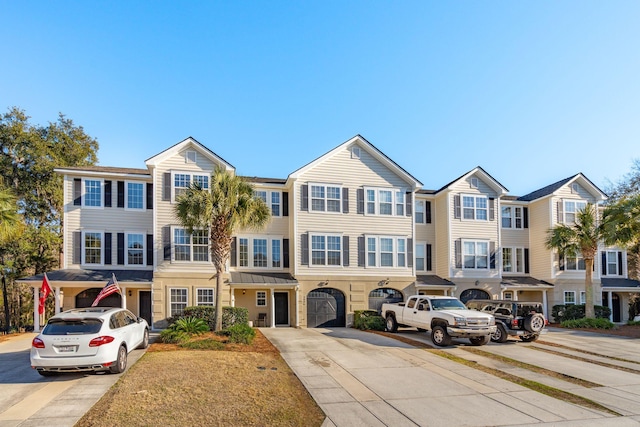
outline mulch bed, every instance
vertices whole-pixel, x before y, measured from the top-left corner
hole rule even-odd
[[[611,329],[602,329],[584,328],[574,329],[577,330],[596,333],[609,335],[622,336],[632,338],[640,338],[640,325],[619,325]],[[549,326],[560,328],[563,328],[558,324],[550,324]]]
[[[200,340],[209,339],[218,341],[225,344],[221,351],[245,352],[266,353],[279,354],[278,350],[264,336],[260,331],[256,329],[256,334],[252,343],[248,345],[246,344],[242,344],[228,343],[228,337],[211,332],[206,333],[193,338],[191,340]],[[158,342],[152,343],[147,350],[148,352],[171,351],[180,351],[191,350],[175,344],[168,344],[162,343],[158,338]]]

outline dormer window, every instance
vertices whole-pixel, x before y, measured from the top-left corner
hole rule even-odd
[[[360,147],[352,147],[351,150],[351,158],[354,159],[360,159],[361,157]]]
[[[197,154],[196,151],[191,150],[187,150],[185,154],[185,163],[196,163],[197,158]]]
[[[574,194],[579,194],[579,185],[576,183],[572,183],[571,186],[571,192]]]
[[[478,187],[478,179],[476,178],[471,178],[470,180],[470,184],[471,188],[477,189]]]

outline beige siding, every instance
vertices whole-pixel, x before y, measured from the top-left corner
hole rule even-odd
[[[436,212],[437,219],[435,224],[436,240],[435,250],[434,250],[436,261],[436,275],[445,278],[450,278],[452,269],[449,261],[453,252],[452,241],[449,236],[451,223],[453,221],[452,210],[453,201],[451,199],[451,194],[447,192],[437,197],[435,201],[435,207],[431,206]]]
[[[530,264],[530,272],[531,276],[544,280],[551,280],[553,272],[552,257],[551,252],[547,249],[545,243],[548,231],[552,226],[552,198],[547,198],[531,202],[529,207]]]

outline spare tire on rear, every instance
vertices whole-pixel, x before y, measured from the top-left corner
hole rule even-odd
[[[545,320],[543,314],[536,313],[529,316],[524,319],[524,328],[528,331],[534,333],[538,333],[544,328],[545,324]]]

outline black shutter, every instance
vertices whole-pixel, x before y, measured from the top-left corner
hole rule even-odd
[[[431,223],[432,221],[431,206],[431,202],[429,201],[425,201],[425,219],[426,223]]]
[[[171,199],[171,172],[167,172],[163,174],[163,187],[162,200],[165,201],[170,201]]]
[[[147,234],[146,239],[146,248],[147,258],[146,263],[148,266],[152,266],[154,261],[154,256],[153,258],[154,250],[154,242],[153,235],[151,234]]]
[[[432,245],[430,244],[426,244],[426,270],[428,271],[432,271]]]
[[[112,181],[108,180],[107,180],[105,181],[104,182],[104,206],[107,207],[112,207]]]
[[[408,259],[407,264],[408,267],[413,267],[414,253],[413,244],[413,240],[414,239],[410,238],[407,240],[408,244],[407,242],[408,247],[407,254]]]
[[[558,202],[557,203],[557,208],[558,216],[557,221],[558,223],[562,223],[564,222],[563,215],[563,203],[564,202],[560,201]]]
[[[232,267],[236,267],[237,265],[237,237],[232,237],[232,240],[230,250],[230,266]]]
[[[343,213],[349,213],[349,189],[347,188],[342,188],[342,205],[343,203],[342,209]]]
[[[282,211],[283,216],[289,216],[289,205],[288,192],[283,192],[282,195],[282,199],[283,204]]]
[[[357,190],[357,213],[360,214],[364,214],[364,189],[360,188],[358,189]]]
[[[622,255],[623,255],[621,251],[619,251],[618,254],[618,275],[622,276],[623,274],[623,259]]]
[[[301,186],[301,210],[305,211],[308,210],[308,184],[307,186],[306,184]]]
[[[461,244],[461,240],[457,239],[454,243],[455,249],[455,258],[456,268],[462,268],[462,258],[461,249],[462,251]]]
[[[301,236],[301,264],[304,265],[309,265],[309,237],[307,233],[303,233]]]
[[[82,204],[82,186],[81,179],[77,178],[74,178],[73,189],[74,206],[81,206]]]
[[[72,256],[74,264],[81,264],[82,260],[82,233],[79,231],[73,233],[73,251]]]
[[[529,226],[528,209],[527,207],[523,207],[523,228],[528,228]]]
[[[290,268],[290,249],[289,247],[290,243],[290,239],[283,239],[282,243],[283,247],[283,268]]]
[[[104,258],[104,264],[109,265],[113,264],[112,263],[112,233],[105,233],[104,237],[105,239],[105,246],[104,251],[105,249]]]
[[[530,249],[526,248],[524,250],[524,258],[525,256],[524,263],[525,273],[528,274],[530,273],[530,265],[529,254],[529,250]]]
[[[602,276],[607,275],[607,259],[606,252],[602,252],[601,255],[601,274],[604,275]]]
[[[342,257],[343,258],[342,263],[343,266],[349,266],[350,256],[349,240],[349,236],[343,236],[342,242],[343,246],[343,250]]]
[[[358,266],[360,267],[364,267],[365,265],[365,237],[363,236],[359,236],[358,239]]]
[[[461,217],[460,195],[455,195],[454,198],[454,218],[456,219],[460,219]]]
[[[406,194],[406,216],[412,216],[412,205],[413,201],[412,194],[414,193],[408,192]]]
[[[153,184],[151,183],[147,183],[146,186],[146,209],[151,210],[153,209],[153,201],[154,197],[153,190]]]
[[[489,198],[489,219],[490,221],[494,221],[495,219],[495,199],[493,198]]]
[[[171,231],[170,226],[164,226],[162,229],[163,254],[163,259],[166,260],[171,260]]]
[[[490,242],[490,269],[495,269],[496,267],[496,246],[495,242]]]
[[[117,233],[117,264],[120,265],[124,265],[125,261],[125,238],[124,233]]]
[[[124,181],[117,181],[117,207],[120,208],[124,208],[125,204],[125,185]]]

